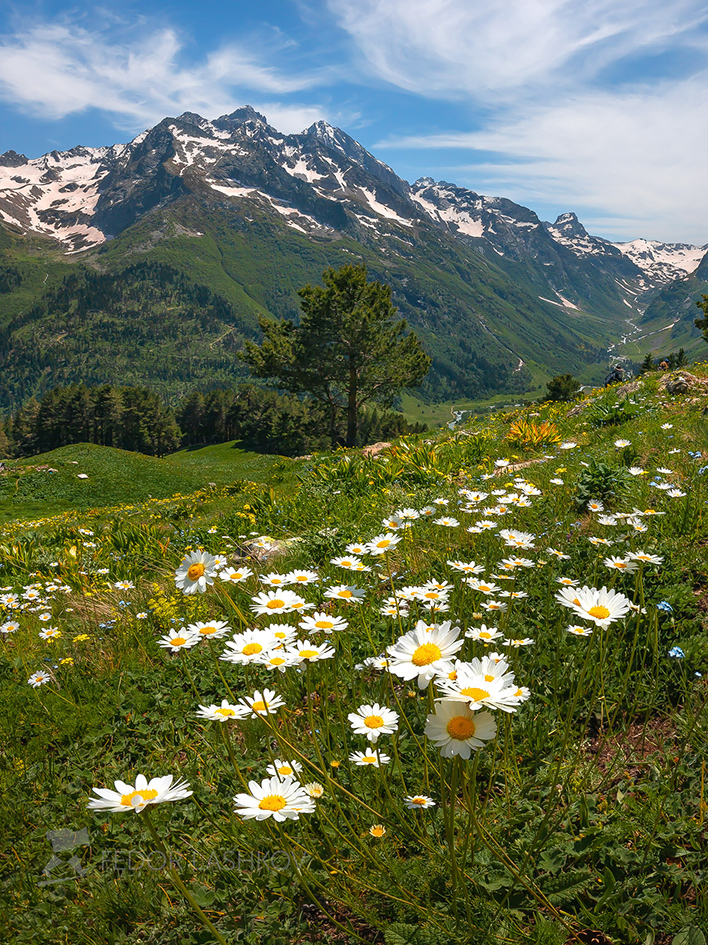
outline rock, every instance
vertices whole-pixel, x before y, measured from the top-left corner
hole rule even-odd
[[[369,458],[377,455],[386,449],[391,448],[392,444],[393,443],[381,441],[371,445],[367,446],[362,449],[362,455]]]
[[[673,395],[678,394],[686,394],[690,389],[690,382],[687,376],[680,373],[673,374],[668,377],[665,385],[667,392]]]

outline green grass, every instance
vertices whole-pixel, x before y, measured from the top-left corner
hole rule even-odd
[[[46,454],[59,471],[54,499],[27,489],[27,501],[122,504],[108,515],[92,515],[88,506],[31,527],[18,520],[0,528],[1,583],[22,595],[36,581],[60,636],[48,643],[38,636],[48,623],[32,605],[17,613],[20,629],[0,635],[0,870],[0,940],[25,945],[209,945],[215,942],[161,865],[155,842],[167,844],[189,893],[231,945],[566,945],[594,929],[614,945],[705,945],[708,910],[704,869],[708,854],[708,565],[708,435],[701,392],[667,399],[652,375],[642,380],[631,412],[614,412],[615,388],[571,407],[555,403],[473,419],[464,430],[409,438],[380,459],[335,452],[298,465],[219,446],[157,460],[84,445]],[[530,698],[510,714],[495,709],[496,735],[466,762],[445,759],[422,736],[437,693],[363,664],[431,614],[418,603],[394,620],[379,612],[391,590],[431,581],[450,581],[449,610],[434,618],[459,628],[463,660],[503,651],[516,685],[529,687]],[[347,629],[325,638],[337,655],[284,673],[221,661],[224,640],[172,654],[158,644],[161,636],[198,621],[226,620],[234,630],[301,621],[302,614],[256,616],[251,607],[265,573],[314,568],[322,580],[296,589],[306,600],[349,621]],[[241,821],[232,800],[277,758],[302,760],[306,779],[325,788],[315,812],[285,825]],[[194,797],[150,809],[160,840],[151,839],[143,813],[97,813],[86,808],[91,789],[138,775],[185,777]],[[370,570],[351,575],[331,561],[352,541],[372,539],[398,508],[423,509],[439,498],[462,524],[449,528],[421,516],[385,557],[364,556]],[[584,639],[567,633],[569,623],[592,625],[556,600],[561,575],[593,588],[612,587],[637,608]],[[349,764],[349,752],[367,747],[347,723],[347,714],[375,700],[399,713],[399,730],[379,743],[391,760],[379,770]],[[175,585],[174,570],[185,554],[200,547],[256,572],[243,584],[216,582],[203,594],[184,595]],[[244,698],[267,685],[285,701],[271,729],[261,718],[210,724],[197,718],[197,706]],[[47,831],[84,829],[91,845],[74,851],[86,874],[76,877],[61,850],[57,886],[38,886],[52,852]],[[496,531],[469,532],[466,526],[485,516],[530,535],[534,547],[518,552],[534,564],[509,572],[501,559],[514,552]],[[485,611],[490,598],[463,580],[453,561],[477,562],[501,588],[528,596],[496,598],[509,609]],[[512,419],[549,423],[570,447],[528,448],[510,436]],[[490,477],[496,459],[516,457],[531,464],[517,471],[536,487],[524,505],[508,471]],[[643,550],[664,560],[634,573],[608,568],[604,558]],[[361,605],[324,599],[323,590],[343,582],[367,590]],[[586,507],[588,498],[603,499],[606,514],[642,510],[639,532],[625,516],[608,525]],[[501,632],[490,648],[462,634],[484,622]],[[249,539],[256,533],[281,540],[273,555],[261,561]],[[258,856],[298,852],[298,868],[272,869]],[[506,517],[495,516],[492,490],[518,493]],[[408,812],[402,798],[419,792],[434,797],[436,807]],[[30,672],[51,670],[52,681],[37,690],[27,685]],[[459,489],[489,494],[467,513]],[[681,495],[652,487],[653,476],[671,480]],[[197,493],[166,499],[192,481]],[[382,839],[369,834],[375,823],[387,827]],[[516,649],[505,638],[535,640]]]
[[[214,483],[220,487],[246,480],[259,483],[270,482],[277,488],[286,488],[293,484],[297,463],[284,457],[260,455],[239,449],[235,441],[199,449],[179,451],[162,459],[91,444],[70,445],[26,460],[5,461],[7,471],[0,479],[0,523],[15,520],[35,520],[73,509],[99,508],[166,498],[177,493],[190,493]],[[80,473],[87,474],[88,480],[78,479]],[[40,465],[57,471],[39,470]]]

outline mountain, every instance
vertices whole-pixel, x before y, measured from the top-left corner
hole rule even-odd
[[[603,373],[607,346],[625,330],[625,319],[641,315],[658,291],[688,277],[707,248],[645,242],[616,244],[588,235],[573,213],[562,214],[553,224],[543,223],[533,211],[504,198],[483,196],[454,184],[423,178],[411,185],[340,129],[318,121],[300,134],[282,135],[251,107],[245,107],[212,121],[192,113],[166,119],[128,143],[99,148],[79,147],[30,159],[11,151],[0,156],[0,353],[0,406],[7,407],[52,385],[77,379],[116,382],[128,372],[132,383],[150,382],[175,399],[194,384],[221,386],[245,375],[234,353],[244,337],[256,337],[258,316],[298,317],[297,287],[317,280],[325,266],[364,261],[372,275],[392,285],[393,299],[434,358],[424,394],[435,399],[469,398],[529,389],[553,373],[571,371],[591,379]],[[211,312],[199,330],[199,298]]]

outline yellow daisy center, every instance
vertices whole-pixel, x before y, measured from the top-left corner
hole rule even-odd
[[[128,794],[122,795],[121,800],[121,806],[131,807],[133,806],[132,802],[135,797],[139,797],[144,802],[152,800],[156,798],[158,794],[158,791],[154,789],[144,789],[143,791],[135,790]]]
[[[299,655],[301,658],[308,659],[318,655],[318,651],[313,649],[304,649],[299,652]]]
[[[383,540],[378,542],[377,542],[375,547],[380,548],[385,548],[389,546],[391,542],[389,541],[391,540]]]
[[[293,769],[288,765],[281,765],[277,770],[279,774],[285,776],[289,776],[293,774]]]
[[[425,598],[433,600],[437,599],[439,596],[438,592],[432,591],[426,591],[423,595]]]
[[[411,800],[413,804],[419,806],[424,806],[426,802],[426,798],[422,797],[415,797]]]
[[[281,665],[287,661],[284,658],[280,657],[274,657],[269,660],[271,665]]]
[[[334,625],[333,621],[329,620],[319,620],[315,622],[315,627],[318,629],[331,629]]]
[[[377,760],[376,756],[371,755],[373,756],[364,756],[361,758],[361,762],[367,764],[376,764]]]
[[[284,601],[280,599],[277,598],[270,600],[265,604],[268,609],[276,609],[280,608],[284,606]]]
[[[461,694],[476,701],[480,701],[484,699],[489,698],[490,694],[488,691],[478,687],[466,687],[460,690]]]
[[[253,702],[251,707],[253,711],[260,712],[266,711],[267,707],[266,703],[262,700],[258,700]]]
[[[259,802],[259,808],[262,810],[267,810],[275,812],[282,810],[286,805],[286,799],[280,795],[268,795]]]
[[[427,643],[418,647],[414,652],[411,658],[412,663],[416,666],[426,666],[441,658],[442,654],[440,649],[435,643]]]
[[[215,710],[215,714],[220,715],[224,717],[232,717],[236,715],[235,711],[229,708],[219,708]]]
[[[627,568],[627,563],[625,562],[615,562],[615,567],[618,569],[623,569]]]
[[[465,740],[473,736],[475,732],[475,725],[472,719],[466,716],[455,716],[448,721],[446,728],[447,732],[454,740]]]
[[[306,583],[308,579],[309,578],[305,575],[297,575],[296,577],[296,581]]]
[[[610,616],[610,610],[606,607],[602,605],[596,605],[589,609],[588,612],[589,615],[595,618],[603,620]]]
[[[188,569],[187,573],[187,577],[192,581],[196,581],[205,574],[205,567],[203,563],[193,563]]]
[[[253,655],[262,652],[263,648],[259,643],[252,642],[244,646],[242,651],[243,655]]]
[[[487,631],[483,631],[479,634],[480,638],[486,639],[490,639],[492,638],[492,634]]]
[[[277,578],[272,578],[269,583],[273,585],[279,585],[282,583],[281,579]]]
[[[180,636],[172,639],[170,643],[174,646],[181,646],[185,644],[186,643],[186,639],[185,638]]]
[[[364,723],[368,728],[372,729],[376,729],[381,727],[384,725],[384,721],[382,717],[377,715],[370,715],[364,718]]]
[[[490,674],[486,674],[484,677],[485,681],[491,682],[494,681],[495,677],[494,676]]]
[[[338,592],[338,596],[344,598],[350,598],[354,595],[353,594],[350,590],[345,589]]]
[[[386,833],[384,825],[374,825],[370,830],[370,834],[374,837],[379,838],[381,837]]]
[[[209,635],[213,634],[217,632],[217,628],[214,626],[208,626],[200,628],[199,633],[203,635]]]

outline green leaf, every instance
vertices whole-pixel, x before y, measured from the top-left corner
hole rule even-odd
[[[679,932],[673,939],[672,945],[706,945],[706,939],[704,933],[696,926],[689,926]]]

